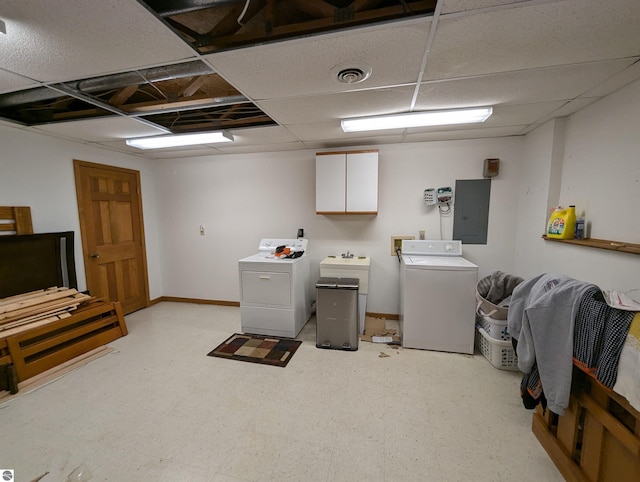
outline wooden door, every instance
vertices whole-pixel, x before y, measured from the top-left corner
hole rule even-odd
[[[144,238],[140,184],[140,176],[138,171],[74,160],[74,168],[87,287],[92,295],[120,302],[125,315],[149,305],[146,257]]]

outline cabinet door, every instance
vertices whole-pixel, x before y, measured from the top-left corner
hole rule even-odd
[[[378,195],[378,152],[358,152],[347,154],[346,209],[347,212],[371,213],[377,213]]]
[[[321,213],[345,213],[346,185],[346,153],[338,153],[339,154],[316,155],[316,212]]]

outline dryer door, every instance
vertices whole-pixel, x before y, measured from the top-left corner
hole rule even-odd
[[[285,307],[292,305],[291,292],[291,277],[289,273],[279,272],[255,271],[241,271],[242,294],[241,294],[243,303]]]

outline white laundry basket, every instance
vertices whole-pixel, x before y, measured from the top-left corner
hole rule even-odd
[[[479,308],[476,317],[476,324],[483,328],[488,335],[496,340],[507,341],[511,341],[511,336],[508,332],[506,319],[496,319],[483,312],[481,308]]]
[[[511,341],[500,340],[490,337],[482,327],[477,326],[475,340],[477,348],[490,363],[497,369],[518,371],[518,363],[517,356],[513,347]]]

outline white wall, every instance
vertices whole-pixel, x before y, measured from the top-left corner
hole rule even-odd
[[[624,290],[640,288],[640,256],[544,241],[540,238],[548,216],[547,195],[551,204],[567,205],[575,203],[577,212],[585,211],[592,225],[591,236],[596,238],[640,244],[640,138],[637,127],[640,123],[640,81],[634,83],[567,118],[566,129],[557,129],[557,121],[553,121],[528,135],[525,143],[523,169],[519,198],[519,210],[522,214],[519,224],[514,268],[517,273],[527,277],[545,271],[563,273],[581,280],[595,283],[604,289],[617,289]],[[561,143],[563,152],[561,169],[553,166],[552,153]],[[550,179],[560,184],[554,199]]]
[[[522,138],[505,138],[379,146],[379,212],[377,216],[321,216],[315,214],[315,151],[252,154],[158,161],[158,186],[161,220],[164,294],[172,296],[234,301],[239,301],[237,260],[255,253],[260,239],[266,237],[295,237],[298,228],[303,228],[309,241],[313,283],[319,276],[319,262],[328,255],[338,255],[347,251],[372,258],[367,310],[379,313],[398,313],[399,293],[399,262],[391,253],[391,235],[412,235],[418,238],[418,230],[425,230],[427,238],[440,239],[440,218],[437,209],[423,205],[423,192],[426,187],[455,186],[456,179],[482,179],[483,159],[490,157],[501,158],[500,176],[492,182],[488,245],[464,245],[465,256],[480,265],[481,277],[496,269],[511,271],[515,235],[516,201]],[[452,218],[443,218],[443,237],[450,240],[452,232]],[[199,225],[205,225],[205,237],[199,234]]]
[[[380,146],[379,214],[375,216],[319,216],[315,214],[315,151],[304,151],[221,156],[175,160],[149,161],[0,125],[0,205],[31,205],[35,232],[79,230],[72,160],[76,159],[137,169],[141,172],[151,299],[169,296],[238,302],[237,259],[253,254],[261,237],[295,237],[298,228],[304,228],[312,258],[312,279],[319,277],[319,262],[326,256],[349,252],[372,257],[368,311],[380,313],[398,313],[398,260],[390,255],[391,235],[417,235],[424,229],[428,238],[440,238],[441,220],[445,239],[452,235],[452,218],[443,218],[421,201],[425,187],[455,186],[456,179],[481,179],[484,158],[500,157],[500,175],[492,181],[487,245],[464,245],[464,255],[479,265],[481,277],[497,269],[526,277],[549,271],[559,272],[609,288],[626,289],[639,288],[640,256],[546,242],[541,239],[550,205],[576,203],[578,210],[585,209],[592,222],[592,236],[640,244],[640,162],[640,139],[635,130],[640,123],[640,81],[567,118],[553,121],[524,137],[390,145]],[[86,288],[79,235],[75,240],[79,288]],[[206,236],[199,235],[199,225],[205,225]]]
[[[147,253],[149,269],[150,295],[152,299],[162,295],[159,275],[158,246],[156,241],[159,237],[156,220],[155,183],[150,161],[81,144],[30,133],[24,130],[0,125],[0,205],[13,206],[31,206],[34,232],[39,233],[71,230],[75,232],[75,257],[79,290],[86,290],[86,282],[82,251],[73,167],[73,159],[140,170],[141,176]]]

